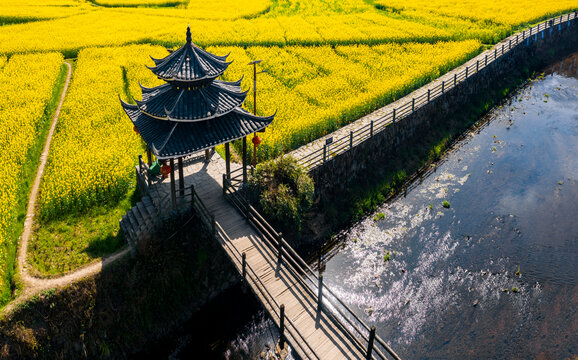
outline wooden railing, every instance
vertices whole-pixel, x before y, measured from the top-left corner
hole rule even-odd
[[[394,359],[400,358],[375,332],[375,327],[369,327],[327,286],[323,284],[323,276],[316,273],[309,266],[284,239],[281,233],[277,232],[247,200],[242,183],[241,174],[233,172],[230,178],[223,176],[223,190],[226,197],[247,219],[262,235],[271,251],[277,255],[278,264],[283,266],[294,275],[318,302],[319,310],[323,309],[329,315],[342,327],[350,339],[353,346],[357,347],[359,351],[366,354],[367,358],[387,359],[384,352]]]
[[[571,26],[571,22],[576,20],[578,13],[574,12],[550,19],[515,35],[511,36],[497,45],[487,54],[483,58],[472,61],[459,71],[454,73],[453,77],[427,89],[423,94],[414,98],[400,106],[392,109],[389,113],[363,126],[351,131],[348,135],[335,139],[331,137],[325,139],[325,144],[320,148],[298,159],[298,161],[308,169],[312,169],[339,155],[348,151],[357,145],[371,138],[389,126],[395,126],[398,122],[447,92],[466,82],[472,75],[476,74],[498,60],[517,46],[524,43],[528,45],[545,37],[547,29],[550,36],[553,31],[560,31]]]

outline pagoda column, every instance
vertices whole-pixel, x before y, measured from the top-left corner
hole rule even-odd
[[[171,198],[173,209],[176,209],[176,192],[175,181],[174,160],[172,157],[170,160],[171,173],[170,171],[170,184],[171,194]]]
[[[183,197],[184,197],[185,188],[184,177],[183,157],[179,157],[178,159],[179,175],[179,184],[180,196]]]
[[[246,137],[243,137],[242,148],[242,156],[243,176],[243,183],[247,183],[247,144]]]
[[[226,176],[229,181],[231,177],[230,164],[230,143],[228,142],[226,143],[225,144],[225,151],[226,169]]]

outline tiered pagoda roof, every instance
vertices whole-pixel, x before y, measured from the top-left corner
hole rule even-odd
[[[227,56],[216,56],[201,49],[191,42],[190,28],[187,28],[187,40],[186,44],[163,59],[153,59],[156,66],[148,68],[159,78],[168,83],[152,88],[142,87],[142,101],[135,100],[136,105],[128,104],[121,100],[123,108],[144,140],[157,158],[162,159],[181,157],[250,135],[267,127],[273,121],[273,116],[261,117],[253,115],[242,108],[247,94],[240,89],[241,80],[234,82],[227,82],[215,79],[224,73],[231,62],[226,62]]]

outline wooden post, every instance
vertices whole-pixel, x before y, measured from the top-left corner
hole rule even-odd
[[[148,160],[147,158],[147,162],[149,166],[149,168],[152,164],[152,153],[149,147],[147,145],[146,149],[147,155]]]
[[[230,167],[230,144],[228,141],[225,145],[225,151],[226,169],[226,175],[229,180],[230,178],[230,172],[231,174]]]
[[[511,38],[509,41],[509,50],[511,50],[512,42]]]
[[[243,176],[243,183],[247,183],[247,144],[246,137],[243,137],[242,146],[242,156]]]
[[[245,280],[246,276],[246,254],[244,251],[242,254],[242,276]]]
[[[441,89],[442,91],[442,95],[445,91],[445,82],[446,81],[442,80],[442,85]]]
[[[373,127],[374,123],[373,120],[371,120],[370,125],[370,137],[373,137]]]
[[[184,198],[185,190],[184,173],[183,158],[181,157],[178,158],[179,174],[179,180],[180,196]]]
[[[207,161],[207,163],[210,159],[210,149],[205,149],[205,161]]]
[[[353,145],[353,131],[350,131],[350,140],[349,138],[350,142],[350,149],[352,149]]]
[[[396,118],[396,110],[394,107],[392,115],[392,120],[393,124],[395,124]]]
[[[143,187],[144,183],[142,180],[142,155],[139,154],[138,157],[139,161],[138,165],[138,169],[136,170],[137,186],[138,189],[141,195],[142,195],[144,190]]]
[[[429,104],[430,100],[430,89],[428,89],[427,96],[427,101]]]
[[[142,155],[140,153],[138,156],[139,161],[138,168],[139,170],[138,171],[140,176],[142,173],[142,163],[143,163],[142,159]]]
[[[414,112],[415,106],[415,98],[412,98],[412,112]]]
[[[454,73],[454,87],[458,86],[457,85],[457,73]]]
[[[321,273],[321,264],[322,256],[321,245],[318,249],[318,271],[320,275]]]
[[[282,243],[279,236],[278,240],[277,238],[278,244],[278,263],[280,266],[282,259]]]
[[[228,184],[227,183],[227,176],[228,175],[224,174],[222,176],[222,190],[223,196],[226,196],[226,192]]]
[[[327,162],[326,161],[327,145],[328,144],[324,144],[323,149],[323,163]]]
[[[279,328],[280,334],[280,338],[283,339],[284,335],[284,331],[285,325],[284,323],[285,319],[285,309],[284,304],[281,304],[280,309],[280,324]]]
[[[172,205],[173,209],[176,209],[176,190],[175,181],[174,160],[172,157],[170,160],[170,166],[171,170],[170,175],[170,183],[171,197]]]
[[[476,73],[479,72],[479,60],[477,60],[476,63]]]
[[[487,66],[488,60],[488,56],[486,53],[485,58],[485,66]]]
[[[465,71],[465,77],[467,80],[468,76],[468,66],[466,66]]]
[[[372,326],[370,330],[369,338],[368,343],[368,347],[367,352],[366,359],[371,359],[372,355],[374,341],[375,337],[375,333],[376,329],[375,326]]]
[[[322,298],[323,278],[323,275],[321,275],[319,276],[318,287],[318,311],[320,311],[321,310]]]

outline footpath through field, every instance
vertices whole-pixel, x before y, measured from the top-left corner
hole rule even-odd
[[[72,73],[72,68],[70,62],[64,61],[64,63],[67,67],[67,75],[58,106],[53,115],[50,128],[45,143],[43,150],[40,156],[40,161],[30,193],[27,208],[26,216],[22,233],[19,239],[17,261],[17,272],[19,277],[22,282],[22,290],[20,294],[4,308],[4,313],[8,315],[17,305],[22,303],[44,290],[68,285],[80,279],[99,273],[103,267],[128,253],[128,249],[126,248],[106,258],[99,260],[68,274],[54,278],[38,278],[29,274],[26,260],[28,244],[32,237],[33,231],[36,203],[38,197],[40,184],[47,161],[51,143],[58,120],[63,102],[66,96]]]

